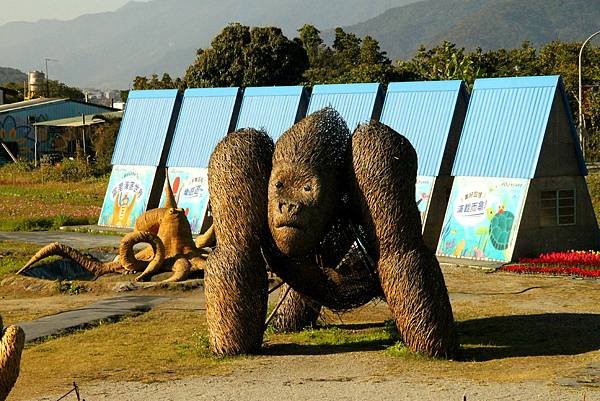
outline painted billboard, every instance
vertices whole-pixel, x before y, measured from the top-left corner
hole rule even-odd
[[[152,166],[131,166],[117,165],[113,167],[110,178],[98,224],[102,226],[117,227],[133,227],[137,218],[146,210],[150,194],[156,171],[156,167]]]
[[[423,227],[426,219],[432,193],[433,188],[435,181],[435,177],[427,176],[417,176],[416,185],[416,201],[419,212],[421,218],[421,222]]]
[[[530,180],[486,177],[456,177],[452,190],[437,249],[437,255],[470,258],[485,260],[510,261],[513,251],[519,224]]]
[[[208,187],[207,168],[201,168],[169,167],[168,171],[168,175],[176,202],[178,207],[184,209],[193,233],[199,233],[201,229],[203,221],[208,205]],[[165,193],[164,189],[159,206],[163,207],[165,203]]]

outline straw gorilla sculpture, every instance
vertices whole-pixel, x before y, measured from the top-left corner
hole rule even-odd
[[[414,199],[417,160],[415,151],[408,140],[385,125],[375,122],[359,126],[352,137],[338,113],[328,108],[309,116],[289,129],[275,144],[265,133],[249,129],[230,134],[219,143],[209,161],[209,186],[217,244],[216,250],[208,257],[205,267],[205,288],[210,345],[217,354],[254,353],[261,347],[267,303],[267,266],[289,286],[291,294],[284,300],[276,322],[282,329],[295,329],[315,319],[321,305],[337,310],[349,309],[363,304],[376,297],[384,297],[392,311],[400,336],[410,349],[433,356],[453,357],[458,350],[451,307],[442,274],[435,256],[423,243],[419,214]]]

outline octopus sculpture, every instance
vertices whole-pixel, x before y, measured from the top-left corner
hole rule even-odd
[[[205,263],[205,292],[210,348],[217,354],[227,355],[257,352],[262,344],[267,304],[269,270],[279,276],[287,286],[275,322],[281,329],[296,329],[315,320],[322,306],[337,310],[346,310],[364,304],[377,297],[384,298],[391,309],[399,333],[408,348],[431,356],[454,357],[458,347],[451,306],[441,269],[433,253],[423,242],[419,212],[414,200],[417,164],[416,152],[407,139],[387,126],[377,122],[360,125],[351,136],[344,121],[335,110],[327,108],[310,115],[293,126],[275,144],[265,132],[249,129],[243,129],[227,135],[212,153],[209,164],[208,181],[217,245]]]
[[[21,356],[25,341],[25,335],[23,330],[17,326],[9,326],[5,329],[0,315],[0,401],[4,401],[13,387],[18,377],[20,370],[20,364]]]
[[[173,282],[185,280],[191,273],[201,271],[209,252],[209,248],[215,244],[214,231],[212,227],[194,241],[189,223],[183,209],[177,208],[170,186],[167,180],[167,201],[165,207],[150,210],[141,215],[136,221],[134,231],[124,236],[120,243],[119,256],[114,262],[102,262],[67,245],[56,242],[48,245],[39,250],[18,273],[23,273],[30,269],[35,263],[47,257],[55,255],[69,258],[97,277],[109,273],[139,273],[135,279],[137,281],[147,281],[156,273],[173,271],[172,275],[162,282]],[[134,251],[134,246],[139,243],[147,243],[151,245],[136,253]]]

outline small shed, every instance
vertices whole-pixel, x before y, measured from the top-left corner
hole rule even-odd
[[[245,89],[237,122],[236,129],[247,128],[263,129],[276,142],[279,137],[294,124],[304,117],[306,113],[308,100],[306,90],[301,86],[282,86],[280,87],[250,87]]]
[[[382,86],[378,83],[354,83],[352,84],[337,84],[315,85],[311,95],[307,115],[326,107],[332,107],[339,113],[346,122],[351,134],[359,124],[375,119],[379,119],[383,102],[384,95]]]
[[[193,233],[199,233],[210,224],[211,220],[205,218],[208,206],[208,183],[207,172],[210,155],[220,140],[229,132],[233,131],[238,116],[241,98],[239,88],[235,87],[228,88],[201,88],[187,89],[184,94],[166,164],[169,180],[178,205],[185,210]],[[165,205],[164,191],[160,204]],[[165,186],[163,178],[160,186]]]
[[[563,83],[559,76],[480,79],[475,81],[452,172],[455,178],[437,249],[437,255],[506,262],[546,252],[574,249],[599,249],[598,227],[585,179],[587,172],[575,128],[570,113]]]
[[[47,153],[56,152],[61,141],[57,141],[57,136],[60,132],[52,129],[48,129],[41,132],[36,141],[34,125],[40,122],[92,114],[99,114],[117,110],[109,107],[66,98],[40,98],[14,103],[0,105],[0,143],[5,144],[0,150],[0,162],[6,160],[4,146],[16,157],[34,160],[37,148],[38,156]]]
[[[173,135],[176,119],[182,99],[177,90],[138,90],[129,92],[126,109],[119,130],[112,159],[113,167],[98,223],[102,226],[119,227],[133,227],[138,217],[146,210],[158,206],[165,177],[164,168],[167,154]]]
[[[468,93],[463,82],[459,80],[451,81],[434,81],[391,83],[388,86],[380,121],[407,137],[417,152],[418,160],[416,191],[416,200],[421,217],[423,237],[427,245],[432,249],[436,249],[453,180],[451,171],[468,105]]]

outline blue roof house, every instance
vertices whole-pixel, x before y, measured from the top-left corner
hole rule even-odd
[[[133,227],[138,217],[147,210],[158,206],[164,180],[164,168],[181,100],[178,90],[130,90],[113,153],[112,162],[113,167],[98,224],[102,226],[119,227]]]
[[[575,249],[599,249],[598,228],[585,179],[587,172],[578,139],[568,106],[565,88],[559,76],[480,79],[475,81],[451,174],[455,177],[437,248],[437,254],[441,256],[507,262],[545,252]]]
[[[203,232],[213,221],[208,214],[208,180],[207,173],[209,158],[219,141],[228,133],[234,130],[240,106],[241,97],[239,88],[235,87],[227,88],[199,88],[187,89],[184,94],[176,124],[171,145],[166,162],[169,180],[178,205],[185,210],[193,233]],[[160,204],[164,204],[164,191]],[[164,177],[161,186],[165,185]]]
[[[63,132],[57,132],[53,129],[45,128],[38,133],[35,128],[37,123],[47,121],[93,114],[100,114],[116,110],[109,107],[66,98],[39,98],[10,104],[0,104],[0,144],[5,145],[0,147],[0,164],[11,160],[6,149],[16,158],[23,158],[31,160],[44,154],[63,151],[65,137]]]
[[[436,249],[450,191],[452,187],[453,178],[450,174],[467,109],[469,95],[463,82],[458,80],[452,81],[434,81],[391,83],[388,86],[380,121],[406,137],[415,148],[418,158],[418,165],[416,189],[416,200],[421,217],[423,237],[429,248]]]

